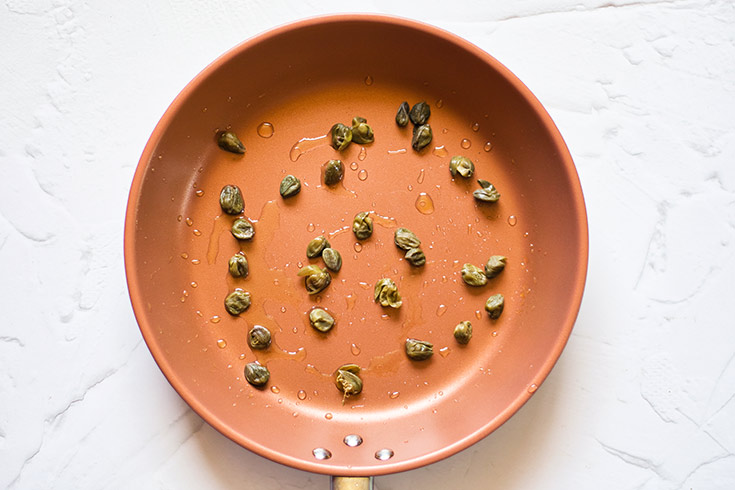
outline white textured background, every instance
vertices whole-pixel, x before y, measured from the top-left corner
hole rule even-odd
[[[240,448],[209,427],[182,402],[155,366],[134,321],[124,280],[122,238],[125,203],[136,163],[156,122],[177,93],[210,61],[242,40],[287,21],[348,8],[406,16],[445,28],[480,46],[504,63],[539,97],[559,127],[576,161],[587,203],[590,229],[589,277],[581,312],[568,346],[550,377],[526,406],[498,431],[464,452],[429,467],[376,479],[378,489],[735,489],[735,51],[735,4],[730,0],[630,1],[626,0],[414,1],[321,2],[300,0],[127,2],[116,0],[4,0],[0,2],[0,420],[0,489],[129,489],[326,489],[329,478],[280,466]]]

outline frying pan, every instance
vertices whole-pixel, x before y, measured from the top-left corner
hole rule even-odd
[[[242,43],[210,64],[176,98],[158,124],[144,150],[132,183],[125,225],[125,261],[131,302],[145,341],[166,378],[192,409],[228,438],[269,459],[304,470],[348,477],[384,474],[417,468],[453,454],[488,435],[520,408],[547,376],[569,337],[582,297],[588,253],[586,214],[577,174],[563,139],[540,103],[515,76],[487,53],[450,33],[406,19],[369,15],[342,15],[310,19],[280,27]],[[322,261],[305,257],[307,242],[323,234],[343,257],[343,266],[323,293],[309,296],[297,271],[303,266]],[[403,100],[412,105],[425,99],[431,107],[432,144],[418,153],[411,148],[411,129],[395,125],[395,113]],[[254,223],[256,234],[251,242],[238,242],[229,232],[234,217],[221,212],[218,193],[225,184],[239,185],[245,198],[244,215]],[[335,122],[349,124],[354,116],[364,117],[375,131],[375,143],[334,150],[324,136]],[[466,286],[459,272],[464,262],[481,266],[496,253],[509,257],[506,270],[483,287]],[[412,268],[392,241],[396,226],[409,228],[421,239],[427,265]],[[346,362],[361,366],[363,393],[343,400],[333,381],[333,371]],[[373,301],[373,284],[382,277],[394,278],[405,303],[398,309],[384,308]],[[223,298],[236,287],[251,292],[252,306],[237,318],[224,311]],[[435,354],[429,361],[411,361],[403,350],[407,337],[433,342]],[[247,347],[247,331],[255,325],[267,326],[274,336],[271,348],[258,352]],[[257,360],[272,372],[267,387],[255,388],[244,380],[244,365]],[[307,313],[318,304],[338,320],[326,335],[309,327]],[[354,215],[368,210],[375,221],[373,237],[358,242],[350,229]],[[226,152],[216,145],[216,134],[227,128],[240,136],[247,150],[242,156]],[[322,184],[321,167],[330,158],[344,162],[345,178],[334,188]],[[502,195],[498,203],[481,203],[471,197],[478,177],[492,182]],[[474,178],[451,177],[447,164],[453,155],[467,155],[475,164]],[[239,250],[246,254],[251,269],[246,279],[229,276],[227,260]],[[289,173],[302,181],[301,194],[285,200],[279,194],[279,182]],[[501,318],[492,321],[483,309],[486,298],[498,292],[506,297]],[[467,346],[458,344],[452,335],[455,324],[471,320],[475,334]]]

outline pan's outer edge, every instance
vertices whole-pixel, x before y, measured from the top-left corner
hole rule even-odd
[[[141,186],[145,171],[145,163],[149,161],[165,129],[189,95],[216,69],[250,46],[295,30],[322,24],[349,22],[377,23],[395,25],[428,33],[469,52],[491,66],[514,86],[533,108],[552,137],[562,159],[572,190],[580,239],[577,275],[572,292],[573,302],[568,307],[563,333],[539,370],[536,378],[539,385],[547,376],[559,358],[569,338],[580,308],[586,279],[589,249],[587,215],[579,177],[568,149],[558,129],[540,102],[518,78],[496,59],[475,45],[445,30],[413,20],[392,16],[368,14],[342,14],[313,17],[280,26],[245,40],[216,59],[206,67],[177,95],[156,126],[143,151],[133,178],[126,211],[124,234],[124,258],[127,282],[132,306],[142,334],[154,359],[169,382],[194,411],[221,433],[239,444],[273,461],[307,471],[348,476],[382,475],[414,469],[446,458],[472,445],[488,435],[504,423],[530,399],[531,393],[523,392],[499,415],[475,432],[439,450],[415,459],[394,463],[382,463],[378,466],[362,467],[341,467],[337,472],[334,465],[316,462],[310,463],[285,455],[255,441],[246,440],[221,421],[187,391],[173,368],[165,362],[162,354],[143,326],[145,303],[135,273],[137,262],[134,253],[135,219]]]

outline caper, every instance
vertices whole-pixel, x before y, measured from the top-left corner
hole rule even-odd
[[[485,305],[485,309],[491,319],[496,319],[500,317],[503,311],[504,307],[504,296],[501,294],[496,294],[488,298]]]
[[[406,340],[405,347],[406,353],[410,359],[419,361],[429,359],[433,354],[433,343],[428,342],[410,338]]]
[[[261,365],[257,362],[253,362],[246,365],[244,370],[244,374],[246,379],[251,385],[256,386],[261,386],[265,385],[268,381],[270,376],[270,372],[266,367]]]
[[[343,392],[343,404],[347,397],[358,394],[362,391],[363,383],[359,375],[359,370],[360,368],[355,365],[346,365],[336,370],[334,374],[335,378],[335,384],[339,390]]]
[[[414,150],[419,151],[426,147],[431,143],[433,135],[431,128],[429,124],[425,124],[420,126],[416,126],[413,131],[412,146]]]
[[[327,268],[333,271],[338,272],[342,265],[342,259],[340,253],[336,250],[332,248],[325,248],[322,252],[322,258]]]
[[[364,240],[368,238],[372,235],[373,231],[373,221],[368,212],[361,212],[356,215],[353,221],[352,230],[358,240]]]
[[[405,228],[397,228],[394,233],[394,241],[395,245],[402,249],[407,250],[414,248],[418,248],[420,246],[421,242],[417,236],[411,231]]]
[[[322,253],[324,249],[330,247],[330,245],[326,237],[322,235],[320,235],[309,242],[307,246],[306,254],[308,258],[314,258],[319,257]]]
[[[486,277],[483,269],[474,265],[469,263],[465,263],[462,268],[461,271],[462,278],[466,284],[477,287],[484,286],[487,282],[487,277]]]
[[[234,185],[225,185],[222,189],[220,195],[220,205],[223,211],[228,214],[235,215],[241,213],[244,208],[243,198],[240,189]]]
[[[462,156],[455,156],[451,158],[449,165],[450,172],[452,176],[456,176],[458,174],[462,177],[467,178],[471,178],[474,173],[475,168],[473,162],[469,158]]]
[[[309,314],[309,320],[312,327],[317,330],[321,332],[328,332],[334,326],[335,322],[334,318],[330,314],[324,310],[320,308],[314,308]]]
[[[256,325],[248,332],[248,343],[251,348],[260,350],[265,349],[269,347],[271,343],[271,334],[269,330],[265,327],[260,325]]]
[[[344,175],[344,166],[340,160],[328,160],[323,166],[323,180],[325,185],[331,186],[335,185],[341,181]]]
[[[467,344],[470,340],[472,336],[472,327],[471,322],[467,321],[463,321],[455,326],[453,334],[457,342],[461,344]]]
[[[402,304],[401,296],[394,281],[389,278],[381,278],[376,284],[374,290],[374,300],[384,307],[400,308]]]
[[[331,146],[336,149],[341,151],[348,147],[352,140],[353,136],[351,128],[341,123],[335,123],[330,130]]]
[[[477,181],[481,188],[482,189],[474,190],[473,195],[477,200],[489,202],[496,202],[500,199],[500,194],[494,186],[489,182],[485,180],[480,179]]]
[[[238,315],[248,309],[251,303],[250,293],[239,288],[228,294],[224,301],[226,311],[234,316]]]
[[[410,108],[407,102],[405,101],[400,105],[395,118],[396,123],[401,127],[405,127],[409,121],[409,114]]]
[[[411,108],[409,116],[411,121],[414,125],[419,126],[426,124],[431,114],[430,107],[425,101],[423,101],[416,104]]]
[[[228,266],[230,274],[234,277],[246,277],[249,273],[249,267],[247,259],[245,255],[241,252],[234,255],[229,259]]]
[[[501,273],[504,269],[506,265],[507,257],[499,255],[494,255],[489,258],[485,266],[484,271],[487,278],[490,279],[496,276]]]
[[[352,121],[352,140],[356,143],[361,144],[372,143],[374,140],[374,134],[372,129],[367,123],[366,119],[359,117],[355,117]]]
[[[317,294],[325,289],[331,282],[331,277],[328,271],[316,265],[309,265],[300,270],[297,275],[305,278],[305,287],[309,295]]]
[[[252,223],[246,218],[237,218],[233,223],[231,230],[232,235],[236,238],[240,240],[250,240],[254,237],[255,231]]]
[[[423,251],[419,248],[412,248],[407,250],[404,257],[406,261],[410,264],[415,267],[421,267],[425,265],[426,261],[426,257]]]
[[[230,131],[225,131],[218,133],[217,142],[220,148],[233,153],[242,154],[245,152],[245,147],[235,133]]]
[[[301,183],[299,179],[292,175],[288,175],[281,180],[280,189],[280,193],[283,198],[291,197],[296,195],[300,192],[301,188]]]

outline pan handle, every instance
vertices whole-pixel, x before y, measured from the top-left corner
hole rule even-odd
[[[373,490],[373,477],[349,477],[331,476],[331,490]]]

